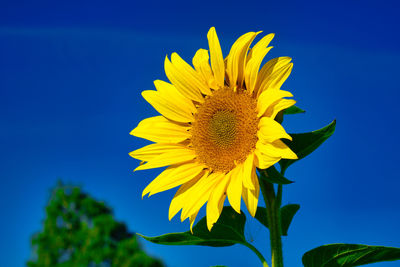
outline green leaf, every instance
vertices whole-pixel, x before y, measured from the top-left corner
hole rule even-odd
[[[297,160],[284,159],[280,160],[279,164],[281,165],[281,170],[285,171],[288,167],[296,161],[305,157],[311,153],[316,149],[334,133],[336,124],[336,119],[333,122],[326,126],[318,130],[306,133],[294,134],[289,135],[294,139],[291,141],[284,139],[281,140],[290,147],[293,152],[295,152],[298,157]]]
[[[279,112],[278,113],[275,118],[275,120],[281,124],[282,124],[284,116],[285,115],[290,115],[294,114],[305,113],[305,110],[302,109],[296,106],[292,106]]]
[[[239,243],[246,243],[244,235],[244,228],[246,219],[243,213],[239,214],[229,206],[225,206],[218,220],[214,225],[211,231],[207,230],[206,217],[202,218],[193,228],[193,235],[190,231],[177,233],[171,233],[154,237],[149,237],[138,234],[147,240],[157,244],[174,245],[197,245],[218,247],[229,246]]]
[[[276,170],[275,166],[272,166],[267,169],[262,170],[258,169],[260,174],[260,178],[267,181],[271,183],[278,184],[289,184],[294,182],[292,181],[291,181],[284,177],[281,173]]]
[[[260,205],[257,209],[255,217],[257,220],[267,228],[269,228],[268,219],[267,211],[265,207],[260,207]]]
[[[301,206],[297,204],[289,204],[280,208],[281,220],[281,231],[282,235],[287,236],[288,230],[292,220],[294,216]],[[265,207],[257,207],[255,218],[262,224],[267,228],[269,228],[267,211]]]
[[[294,114],[305,113],[305,110],[302,109],[294,105],[284,110],[284,115],[290,115]]]
[[[399,260],[400,258],[400,248],[377,246],[371,246],[356,244],[331,244],[327,245],[321,246],[307,252],[303,255],[302,262],[305,267],[353,267],[377,262]]]
[[[244,228],[246,220],[244,213],[239,214],[229,206],[225,206],[218,220],[214,225],[211,231],[208,230],[206,221],[206,217],[202,218],[193,228],[193,234],[189,231],[185,232],[167,234],[155,237],[149,237],[138,234],[140,236],[153,243],[169,245],[196,245],[217,247],[230,246],[236,244],[241,244],[247,247],[253,251],[264,265],[265,267],[266,261],[262,254],[251,244],[246,241],[244,235]]]
[[[295,204],[289,204],[282,207],[281,207],[280,211],[281,219],[281,223],[282,235],[287,236],[288,230],[292,220],[297,211],[299,210],[300,206],[301,205]]]

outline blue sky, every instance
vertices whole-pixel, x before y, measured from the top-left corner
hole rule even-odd
[[[157,113],[141,98],[140,91],[153,89],[153,79],[166,79],[163,69],[164,56],[176,51],[189,62],[198,48],[207,48],[206,34],[210,26],[215,26],[225,55],[236,38],[245,32],[262,30],[266,33],[277,33],[269,57],[288,56],[293,58],[294,70],[283,88],[290,91],[306,113],[285,118],[284,126],[289,132],[303,132],[317,129],[337,118],[337,132],[315,153],[290,167],[286,175],[296,183],[284,187],[284,203],[299,203],[301,207],[284,242],[286,266],[301,266],[302,253],[322,244],[346,242],[400,247],[400,232],[397,225],[400,220],[398,163],[400,146],[398,137],[399,125],[397,101],[400,95],[398,82],[400,47],[398,6],[395,1],[273,2],[264,1],[254,2],[232,1],[227,4],[214,1],[191,4],[187,2],[91,2],[79,3],[2,1],[0,11],[0,114],[1,170],[0,207],[2,211],[0,253],[4,266],[23,266],[30,255],[30,236],[41,229],[50,188],[60,179],[83,186],[85,191],[113,207],[117,219],[126,222],[130,230],[149,235],[188,230],[188,222],[180,223],[178,219],[168,222],[168,208],[175,189],[141,200],[141,192],[160,170],[131,172],[139,163],[127,155],[148,142],[128,135],[140,120]],[[141,242],[148,252],[163,259],[169,267],[226,265],[231,266],[259,266],[258,259],[247,248],[236,246],[227,248],[187,247],[172,247]],[[265,254],[268,249],[268,233],[246,213],[248,218],[246,234]],[[398,266],[398,262],[373,264],[373,266]]]

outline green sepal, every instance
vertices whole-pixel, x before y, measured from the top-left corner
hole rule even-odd
[[[296,114],[305,113],[305,110],[302,109],[294,105],[277,113],[276,118],[275,116],[275,121],[276,121],[281,124],[282,124],[284,117],[284,115],[289,115]]]
[[[281,224],[281,232],[283,236],[287,236],[289,227],[294,216],[301,206],[297,204],[289,204],[280,208]],[[255,218],[262,224],[267,228],[269,228],[268,220],[267,215],[267,211],[265,207],[257,207]]]
[[[279,161],[279,163],[283,172],[292,164],[298,160],[303,158],[310,154],[316,149],[334,133],[336,124],[336,119],[328,125],[318,130],[306,133],[294,134],[289,134],[293,139],[292,141],[284,139],[281,140],[299,157],[295,160],[289,159],[283,159]]]
[[[229,206],[225,206],[218,220],[210,231],[207,229],[206,217],[203,217],[193,228],[193,234],[189,231],[185,232],[164,234],[164,235],[153,237],[149,237],[138,234],[140,236],[153,243],[168,245],[197,245],[218,247],[229,246],[239,243],[245,243],[246,241],[244,235],[244,228],[246,219],[243,213],[239,214]]]
[[[302,109],[294,105],[284,110],[283,114],[286,115],[290,115],[294,114],[305,113],[305,110]]]
[[[285,236],[289,235],[288,234],[288,230],[294,216],[300,208],[300,205],[296,204],[290,204],[283,206],[280,210],[282,235]]]
[[[377,246],[371,246],[356,244],[330,244],[328,245],[320,246],[305,253],[302,258],[303,265],[306,267],[351,267],[385,261],[389,261],[400,260],[400,248]]]
[[[262,170],[260,169],[258,169],[258,170],[260,174],[260,179],[262,179],[271,183],[278,184],[289,184],[294,182],[292,181],[291,181],[286,178],[279,172],[277,170],[274,165],[270,167]]]

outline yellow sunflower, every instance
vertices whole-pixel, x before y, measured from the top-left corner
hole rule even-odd
[[[172,53],[171,60],[166,56],[164,67],[170,83],[159,80],[153,81],[156,89],[143,91],[142,96],[162,115],[145,119],[129,134],[156,142],[129,153],[132,157],[142,161],[141,165],[134,170],[142,170],[169,166],[144,189],[142,196],[155,194],[175,187],[180,186],[171,202],[169,210],[169,220],[181,210],[181,221],[189,217],[191,229],[201,207],[207,202],[206,210],[207,224],[209,231],[219,218],[226,196],[233,208],[240,214],[242,197],[250,214],[255,217],[260,192],[256,168],[265,169],[275,164],[282,158],[297,159],[296,155],[280,139],[292,139],[280,124],[274,120],[278,112],[295,104],[294,100],[284,98],[292,96],[291,92],[279,90],[292,70],[291,57],[280,57],[270,60],[260,69],[263,59],[272,47],[268,47],[275,34],[267,34],[250,49],[251,43],[260,32],[250,32],[240,36],[232,46],[228,56],[224,59],[218,38],[214,26],[207,33],[209,50],[199,49],[195,54],[192,61],[194,68],[187,63],[176,53]]]

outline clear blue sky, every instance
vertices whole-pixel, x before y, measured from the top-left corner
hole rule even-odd
[[[138,162],[128,156],[129,152],[147,143],[128,134],[140,120],[156,113],[141,97],[140,91],[153,89],[153,79],[164,79],[163,62],[165,55],[176,51],[189,62],[198,48],[207,48],[206,34],[210,26],[216,26],[225,56],[236,37],[248,31],[276,32],[269,57],[292,56],[295,70],[283,88],[292,92],[300,107],[306,109],[308,113],[287,118],[284,123],[289,132],[302,132],[317,129],[337,118],[337,132],[317,152],[289,168],[286,176],[297,182],[284,188],[284,203],[299,203],[301,207],[284,242],[286,267],[300,267],[303,252],[323,244],[342,242],[400,247],[399,149],[399,75],[400,47],[398,6],[395,1],[295,1],[231,1],[224,4],[216,1],[174,2],[131,1],[110,3],[81,1],[75,4],[57,1],[35,2],[2,1],[0,5],[0,169],[1,173],[0,206],[2,213],[0,224],[0,256],[3,266],[23,266],[30,255],[30,236],[41,229],[50,188],[60,179],[85,186],[84,190],[113,207],[117,219],[127,223],[131,231],[152,235],[188,230],[188,224],[178,220],[168,221],[168,209],[174,190],[141,200],[141,192],[160,170],[132,172]],[[141,242],[148,252],[163,259],[169,267],[225,265],[230,266],[259,266],[258,259],[247,248],[236,246],[227,248],[187,247],[170,247]],[[268,235],[257,222],[248,217],[247,236],[266,253]],[[373,265],[384,267],[399,266],[399,261]]]

